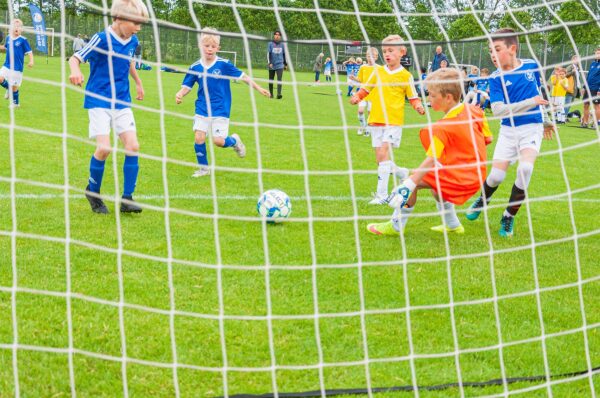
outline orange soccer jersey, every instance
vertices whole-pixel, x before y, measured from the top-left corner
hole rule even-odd
[[[437,167],[424,177],[423,181],[429,185],[447,201],[461,206],[473,195],[480,190],[486,177],[486,137],[492,137],[483,110],[475,106],[460,104],[447,113],[445,117],[435,123],[429,128],[423,128],[420,132],[420,138],[423,146],[427,151],[427,155],[436,158]],[[436,171],[439,177],[439,187],[436,179]]]

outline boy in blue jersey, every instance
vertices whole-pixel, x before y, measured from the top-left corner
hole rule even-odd
[[[89,121],[89,137],[96,139],[96,149],[90,161],[90,172],[89,183],[86,189],[86,197],[94,213],[107,214],[108,210],[100,196],[100,192],[106,159],[112,151],[110,143],[110,132],[112,127],[124,146],[125,154],[123,169],[124,187],[120,208],[121,213],[139,213],[143,209],[133,202],[132,196],[135,189],[139,169],[138,160],[139,143],[137,138],[135,121],[131,109],[131,100],[129,84],[129,74],[136,83],[137,99],[142,101],[144,94],[142,83],[136,71],[133,56],[138,43],[136,34],[141,28],[141,24],[148,20],[148,11],[142,0],[114,0],[111,10],[113,21],[112,25],[93,36],[89,42],[69,60],[71,72],[69,79],[72,84],[81,86],[84,80],[79,63],[90,61],[90,74],[86,87],[84,108],[88,109]]]
[[[484,110],[488,108],[490,104],[489,99],[489,70],[486,68],[482,68],[480,72],[480,77],[476,81],[477,100],[477,104]]]
[[[193,129],[195,133],[195,141],[194,148],[199,168],[191,177],[200,177],[210,174],[206,148],[206,134],[211,133],[214,145],[225,148],[232,147],[239,157],[244,157],[246,153],[245,146],[237,133],[229,136],[229,120],[231,108],[231,98],[230,79],[240,79],[266,97],[272,96],[269,91],[261,87],[227,60],[217,56],[220,46],[220,37],[215,29],[203,29],[200,39],[201,59],[195,63],[191,65],[182,83],[182,88],[175,94],[176,103],[180,104],[185,96],[191,91],[195,83],[198,83],[198,88]]]
[[[29,44],[26,38],[21,36],[23,22],[19,19],[14,19],[10,30],[11,34],[7,36],[5,45],[0,46],[0,49],[6,51],[6,59],[0,71],[0,86],[4,87],[7,91],[7,96],[4,98],[9,98],[10,92],[12,92],[12,99],[11,106],[16,107],[20,107],[19,96],[19,88],[22,82],[24,66],[24,59],[27,54],[29,58],[28,68],[33,67],[34,63],[33,53]]]
[[[600,46],[595,51],[595,61],[591,63],[587,76],[586,84],[584,87],[582,98],[584,102],[584,112],[581,125],[583,127],[588,127],[588,122],[590,127],[594,127],[594,123],[593,118],[590,118],[590,102],[593,103],[593,106],[596,117],[596,123],[600,122]]]
[[[489,77],[491,106],[494,116],[502,118],[499,136],[494,152],[492,168],[484,183],[480,197],[471,205],[466,215],[470,221],[478,218],[484,206],[488,204],[493,194],[504,179],[509,165],[518,160],[517,174],[508,205],[501,218],[499,234],[503,237],[513,236],[514,218],[526,197],[526,191],[532,175],[535,161],[540,150],[542,137],[551,139],[554,126],[550,123],[544,122],[545,113],[542,106],[549,103],[541,97],[540,67],[534,60],[518,58],[518,38],[512,29],[505,28],[499,30],[492,35],[490,46],[491,59],[498,69]]]

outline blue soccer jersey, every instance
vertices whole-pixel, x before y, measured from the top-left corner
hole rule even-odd
[[[198,88],[195,113],[200,116],[209,117],[221,117],[230,118],[231,100],[230,78],[240,79],[244,73],[227,60],[219,57],[209,65],[206,65],[200,60],[191,65],[183,81],[182,86],[192,90],[195,83],[198,83]]]
[[[10,35],[6,39],[5,48],[6,46],[6,57],[5,61],[3,65],[9,69],[16,71],[23,72],[24,68],[24,61],[25,55],[31,53],[31,48],[28,41],[25,37],[19,36],[13,39]],[[12,55],[12,66],[11,63],[11,53]]]
[[[356,77],[360,68],[361,65],[357,64],[347,64],[346,68],[348,77],[349,76],[353,76]]]
[[[474,74],[468,74],[467,78],[468,78],[469,83],[473,82],[475,84],[479,76],[480,75]],[[470,84],[469,85],[469,91],[473,91],[475,88],[476,87]]]
[[[511,104],[523,101],[541,95],[540,89],[541,85],[540,80],[540,67],[534,60],[528,59],[521,59],[521,66],[509,71],[496,70],[489,78],[490,92],[490,100],[491,104],[498,102],[506,104]],[[501,124],[507,126],[518,126],[528,124],[543,122],[542,107],[538,106],[539,107],[528,110],[526,114],[512,116],[503,118]]]
[[[121,39],[109,26],[105,31],[95,34],[83,49],[74,54],[81,62],[90,62],[90,75],[86,87],[86,92],[84,104],[84,108],[88,109],[95,108],[113,108],[112,102],[114,102],[114,109],[122,109],[130,107],[131,99],[129,77],[130,67],[138,41],[135,35],[126,40]],[[111,80],[115,84],[113,92]],[[109,64],[109,52],[112,55],[111,59]]]
[[[600,90],[600,60],[596,60],[591,64],[588,72],[587,81],[589,87],[592,94],[593,95]]]
[[[486,77],[481,77],[476,80],[476,86],[477,90],[486,92],[489,88],[489,79]]]

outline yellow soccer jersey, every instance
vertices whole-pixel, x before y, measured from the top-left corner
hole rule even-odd
[[[418,98],[414,85],[413,77],[406,69],[401,66],[397,69],[391,72],[386,66],[377,66],[362,87],[369,92],[369,100],[372,104],[372,108],[368,120],[368,125],[391,125],[400,126],[404,124],[404,112],[405,98],[412,99]]]
[[[562,79],[558,78],[556,75],[552,75],[551,78],[551,83],[553,86],[551,95],[555,97],[562,97],[566,96],[567,90],[565,86],[569,87],[568,86],[568,81],[566,78]]]
[[[374,69],[377,65],[376,64],[372,65],[364,64],[365,65],[361,65],[361,66],[358,73],[357,78],[360,82],[361,83],[365,83],[371,75],[372,74]]]

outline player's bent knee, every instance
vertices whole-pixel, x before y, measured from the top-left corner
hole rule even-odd
[[[493,167],[488,176],[486,180],[489,186],[494,187],[495,187],[501,184],[504,180],[506,176],[506,172],[503,170],[496,168]]]
[[[99,147],[95,149],[94,156],[94,157],[99,160],[102,161],[106,160],[110,154],[111,152],[110,148]]]

